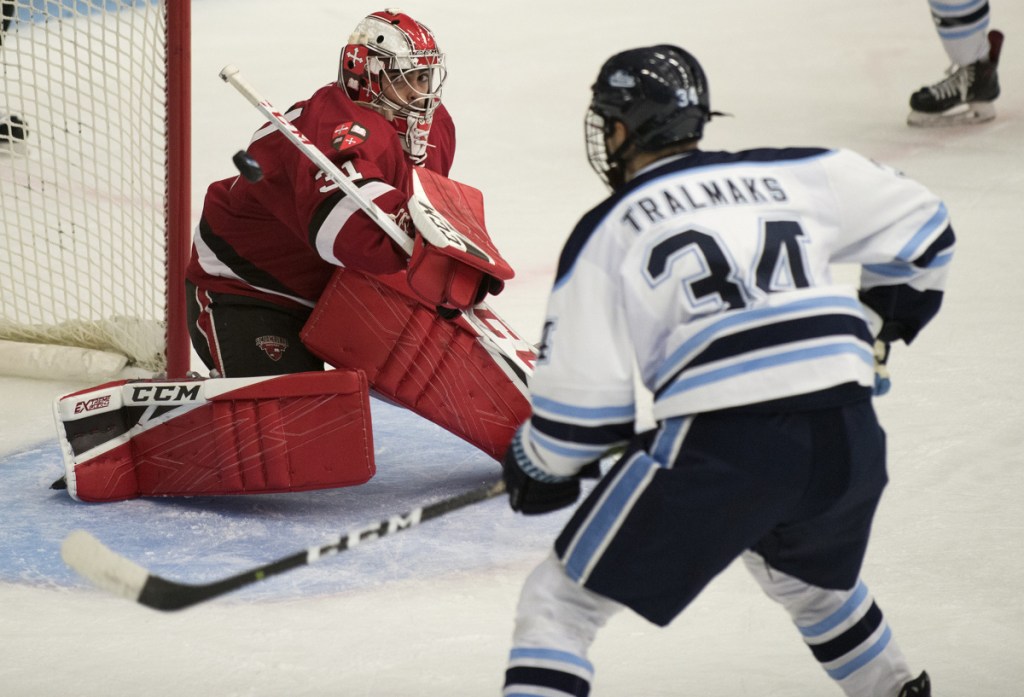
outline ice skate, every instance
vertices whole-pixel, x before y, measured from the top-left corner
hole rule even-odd
[[[904,684],[899,694],[899,697],[931,697],[930,680],[927,672],[923,672],[918,678]]]
[[[914,126],[940,126],[979,123],[993,119],[995,115],[994,101],[1000,94],[997,72],[997,67],[1004,35],[996,29],[988,33],[990,49],[988,58],[965,66],[952,65],[946,78],[930,86],[923,87],[910,97],[911,112],[908,118],[908,124]]]

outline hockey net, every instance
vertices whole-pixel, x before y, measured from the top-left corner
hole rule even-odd
[[[189,4],[188,0],[2,0],[4,25],[0,50],[0,341],[26,346],[26,355],[39,354],[39,346],[64,346],[119,354],[141,369],[178,376],[187,372],[190,353],[183,315],[182,267],[187,259],[189,232]]]

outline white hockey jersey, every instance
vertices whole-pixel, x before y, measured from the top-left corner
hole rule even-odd
[[[635,414],[634,369],[653,394],[655,419],[787,399],[787,408],[801,409],[801,400],[839,386],[874,384],[873,344],[879,328],[869,329],[865,304],[883,319],[882,339],[910,341],[938,310],[955,239],[944,203],[923,186],[851,151],[795,148],[752,150],[734,153],[696,151],[654,163],[582,218],[565,245],[549,301],[537,368],[531,383],[533,416],[517,435],[517,442],[542,475],[566,476],[633,436]],[[862,266],[860,289],[835,284],[830,267],[837,263],[856,263]]]

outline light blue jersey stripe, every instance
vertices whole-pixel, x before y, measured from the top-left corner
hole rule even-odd
[[[842,606],[822,621],[806,627],[799,627],[799,630],[804,637],[816,637],[830,631],[849,618],[852,614],[863,602],[868,594],[868,590],[863,581],[859,581],[853,593]]]
[[[909,264],[897,263],[893,264],[865,265],[864,269],[876,275],[892,278],[910,278],[916,276],[919,272]]]
[[[650,451],[653,458],[664,466],[669,467],[673,464],[678,442],[683,433],[689,427],[690,418],[677,418],[666,419],[662,425],[655,439]]]
[[[943,226],[948,223],[948,212],[944,204],[940,204],[938,208],[934,214],[899,252],[897,256],[898,259],[909,262],[920,255],[919,250],[923,243],[932,237],[936,229]]]
[[[983,22],[968,29],[960,30],[947,30],[939,29],[938,33],[942,39],[953,40],[969,37],[985,31],[989,26],[989,20],[987,19]]]
[[[894,263],[892,264],[879,264],[865,265],[864,269],[877,275],[895,278],[909,278],[919,275],[922,267],[918,267],[909,263]],[[953,255],[952,250],[938,254],[924,269],[930,270],[945,267],[951,263]]]
[[[771,307],[748,310],[738,314],[727,316],[698,332],[679,346],[666,360],[663,366],[655,376],[656,390],[662,388],[665,381],[677,372],[680,366],[688,360],[702,347],[711,342],[716,335],[726,333],[739,327],[757,324],[772,319],[776,320],[790,314],[801,313],[811,310],[820,310],[822,314],[837,311],[848,312],[852,310],[858,313],[863,312],[861,304],[857,300],[844,296],[829,296],[797,301],[778,307]]]
[[[932,10],[940,14],[960,14],[967,13],[974,10],[979,9],[987,4],[988,0],[969,0],[966,2],[953,4],[940,2],[933,0],[929,0],[929,4]]]
[[[619,475],[617,479],[607,491],[591,519],[577,534],[576,539],[564,563],[568,576],[577,582],[583,579],[592,560],[609,536],[617,526],[619,520],[628,512],[627,506],[647,479],[652,469],[659,468],[659,464],[644,453],[638,453]]]
[[[551,414],[570,418],[575,420],[594,421],[602,423],[632,421],[635,414],[635,408],[634,404],[616,406],[588,407],[577,406],[543,397],[533,396],[532,403],[535,408]]]
[[[686,391],[734,378],[738,376],[789,364],[845,354],[853,354],[870,367],[874,365],[874,358],[872,352],[862,344],[843,343],[802,349],[780,353],[770,356],[753,359],[690,377],[681,377],[662,392],[657,401],[663,401]]]
[[[556,441],[542,434],[535,427],[530,434],[531,438],[535,445],[563,457],[582,460],[593,460],[607,450],[607,445],[595,445],[589,446],[580,444],[572,445],[564,444],[564,441]]]
[[[826,670],[827,674],[835,680],[841,680],[872,661],[875,658],[884,650],[891,640],[891,630],[887,625],[879,639],[866,651],[851,661],[837,668]]]
[[[553,649],[535,648],[513,648],[510,653],[510,661],[529,660],[537,660],[559,662],[572,665],[593,673],[593,665],[585,659],[568,652]]]

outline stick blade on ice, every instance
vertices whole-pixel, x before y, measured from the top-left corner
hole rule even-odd
[[[114,552],[108,548],[94,536],[83,530],[75,530],[66,537],[61,546],[61,555],[66,564],[82,576],[104,590],[133,601],[138,599],[149,575],[146,569]]]

